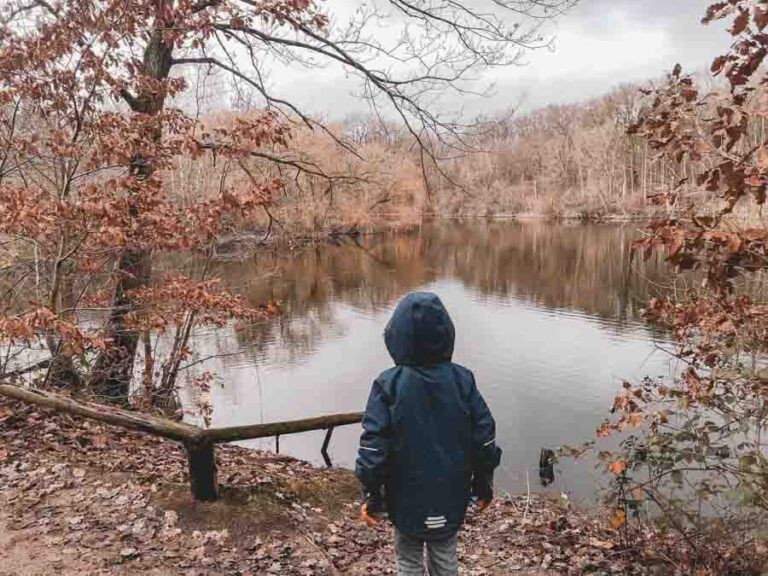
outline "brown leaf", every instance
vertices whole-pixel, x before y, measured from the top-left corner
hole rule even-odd
[[[749,22],[749,15],[747,11],[743,9],[741,9],[738,16],[735,19],[733,25],[729,31],[730,31],[733,36],[739,35],[746,30]]]
[[[615,513],[609,521],[609,525],[612,529],[617,530],[626,524],[626,512],[622,509],[617,509]]]
[[[757,153],[756,166],[761,171],[768,171],[768,147],[763,146],[759,149]]]
[[[670,256],[675,256],[682,248],[685,244],[685,236],[683,232],[681,232],[676,234],[667,247]]]
[[[588,544],[593,547],[603,549],[609,550],[615,547],[615,545],[613,542],[600,540],[596,538],[589,538]]]
[[[768,10],[765,10],[759,7],[756,7],[754,13],[754,21],[756,26],[761,32],[768,24]]]
[[[721,55],[721,56],[716,57],[711,66],[711,72],[715,75],[719,74],[722,70],[727,61],[726,57]]]
[[[682,97],[688,102],[693,102],[698,96],[698,90],[694,87],[687,87],[681,91]]]
[[[609,464],[608,468],[610,472],[618,476],[622,474],[627,468],[627,463],[624,459],[619,459]]]
[[[726,245],[729,253],[734,254],[740,251],[742,247],[743,243],[741,238],[738,235],[734,234],[728,238]]]
[[[99,449],[106,448],[108,443],[108,438],[104,435],[96,435],[91,438],[91,442],[94,447]]]

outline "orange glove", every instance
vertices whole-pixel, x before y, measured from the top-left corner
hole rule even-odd
[[[476,513],[481,513],[485,511],[490,505],[492,501],[492,498],[488,500],[481,499],[477,499],[475,504],[476,508]]]
[[[366,525],[370,527],[374,527],[381,522],[384,515],[376,513],[369,513],[368,508],[368,502],[364,502],[361,508],[361,519]]]

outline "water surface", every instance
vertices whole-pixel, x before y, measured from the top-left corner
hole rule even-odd
[[[475,371],[477,381],[498,422],[498,442],[504,451],[503,466],[497,477],[498,488],[515,492],[537,489],[540,448],[576,443],[593,438],[595,428],[606,414],[623,381],[669,374],[671,358],[659,348],[664,346],[664,335],[654,334],[637,319],[638,309],[665,283],[663,266],[654,261],[629,263],[629,243],[637,234],[636,226],[570,225],[530,222],[472,220],[429,223],[412,234],[370,238],[284,254],[259,254],[251,261],[223,265],[221,272],[227,284],[257,303],[269,299],[280,301],[284,314],[268,323],[243,330],[230,329],[197,336],[204,354],[221,355],[208,366],[219,375],[212,392],[214,426],[268,422],[364,409],[372,379],[391,364],[382,339],[382,331],[399,298],[413,289],[438,292],[452,315],[457,331],[455,360]],[[592,499],[598,474],[592,461],[560,463],[554,489],[580,499]],[[323,432],[281,438],[280,451],[320,464]],[[330,452],[335,465],[353,466],[360,429],[352,426],[335,430]],[[275,448],[273,439],[244,444],[269,449]]]

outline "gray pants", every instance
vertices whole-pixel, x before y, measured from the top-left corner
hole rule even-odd
[[[397,576],[424,576],[425,571],[424,564],[424,548],[426,543],[427,551],[427,560],[428,572],[430,576],[458,576],[457,539],[457,534],[438,541],[427,541],[406,535],[397,530],[396,538]]]

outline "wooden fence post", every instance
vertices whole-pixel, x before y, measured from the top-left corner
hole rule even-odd
[[[327,451],[329,446],[330,441],[333,433],[334,427],[330,426],[327,430],[321,450],[321,453],[328,468],[332,467],[332,462]]]
[[[193,497],[200,501],[215,501],[218,497],[218,485],[214,444],[204,433],[186,443],[189,470],[190,486]]]

